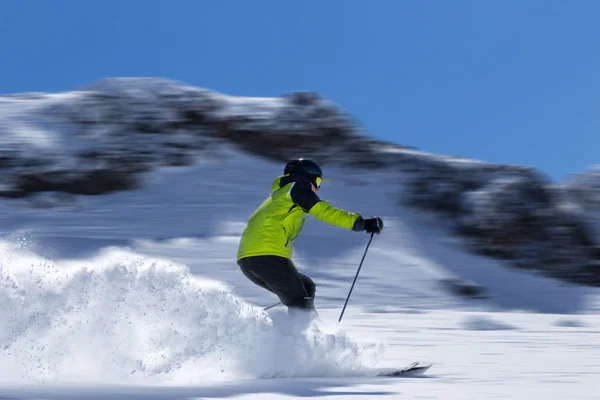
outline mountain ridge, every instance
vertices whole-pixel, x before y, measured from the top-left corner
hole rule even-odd
[[[588,200],[596,192],[597,176],[582,180],[575,177],[564,185],[553,184],[542,172],[527,166],[493,164],[481,161],[434,154],[387,142],[368,136],[351,116],[331,102],[312,92],[292,92],[276,98],[257,98],[226,95],[170,80],[149,78],[109,78],[72,91],[56,94],[27,94],[0,97],[0,132],[6,139],[0,154],[1,197],[20,198],[46,192],[80,195],[97,195],[140,188],[142,176],[160,166],[182,166],[192,164],[204,155],[218,155],[220,147],[226,144],[260,157],[282,162],[295,157],[311,158],[323,164],[373,170],[384,169],[398,172],[398,183],[407,187],[406,196],[397,201],[432,212],[449,221],[453,229],[473,252],[507,260],[516,267],[539,270],[549,275],[571,282],[600,285],[600,244],[588,217],[599,205]]]

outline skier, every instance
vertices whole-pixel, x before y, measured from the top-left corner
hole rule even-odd
[[[333,206],[328,202],[320,199],[317,193],[321,187],[322,170],[313,160],[297,159],[287,163],[282,176],[277,177],[272,184],[271,194],[256,210],[249,219],[240,241],[237,256],[237,263],[246,277],[257,285],[277,295],[282,303],[291,311],[300,310],[315,310],[314,303],[316,287],[312,279],[298,271],[292,260],[292,242],[299,236],[307,213],[321,221],[342,228],[380,234],[383,228],[383,221],[380,217],[364,218],[359,214],[348,212]]]

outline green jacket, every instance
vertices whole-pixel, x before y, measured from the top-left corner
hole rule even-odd
[[[288,176],[282,176],[275,179],[272,185],[272,193],[258,208],[251,216],[240,240],[237,256],[237,261],[245,257],[271,255],[287,258],[291,258],[293,253],[292,244],[302,230],[307,213],[321,221],[342,228],[360,230],[364,228],[364,223],[362,218],[359,214],[351,213],[335,207],[326,201],[320,199],[311,189],[310,185],[295,180]]]

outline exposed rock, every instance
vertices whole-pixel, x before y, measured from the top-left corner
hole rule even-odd
[[[440,282],[444,288],[454,294],[459,296],[464,297],[475,299],[483,299],[487,298],[486,290],[483,287],[472,282],[465,281],[460,279],[445,279]]]

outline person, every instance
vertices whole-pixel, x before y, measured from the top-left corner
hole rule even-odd
[[[315,310],[314,302],[316,290],[316,285],[312,279],[298,270],[292,260],[292,244],[302,230],[306,214],[310,214],[318,220],[337,227],[358,231],[380,234],[383,228],[383,222],[380,217],[364,218],[359,213],[352,213],[335,207],[318,196],[323,176],[321,168],[314,161],[306,159],[296,159],[287,163],[282,174],[272,182],[271,193],[250,217],[242,234],[237,253],[237,263],[244,275],[255,284],[275,294],[290,311],[305,310]]]

